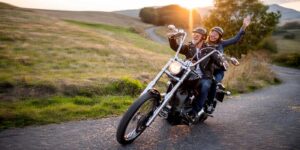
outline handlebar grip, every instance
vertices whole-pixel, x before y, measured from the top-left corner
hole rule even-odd
[[[184,33],[180,32],[177,33],[173,36],[175,37],[179,37],[184,35]]]

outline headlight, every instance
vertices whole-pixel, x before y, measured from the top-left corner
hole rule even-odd
[[[180,63],[175,61],[176,62],[172,62],[169,67],[168,69],[172,75],[176,75],[180,73],[181,69],[181,64]]]

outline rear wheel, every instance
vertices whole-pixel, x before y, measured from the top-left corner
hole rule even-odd
[[[146,128],[146,124],[149,119],[152,115],[158,105],[159,99],[158,95],[149,92],[143,95],[132,104],[122,118],[117,129],[117,133],[116,135],[117,141],[121,144],[128,144],[133,142]]]

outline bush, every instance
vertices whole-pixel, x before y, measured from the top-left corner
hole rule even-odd
[[[296,37],[294,33],[288,33],[290,34],[286,34],[282,37],[285,39],[295,39],[295,37]]]
[[[279,80],[269,67],[268,58],[269,54],[261,51],[257,52],[252,52],[243,57],[240,61],[240,65],[236,67],[231,65],[227,71],[225,72],[225,76],[223,82],[226,88],[234,94],[239,93],[243,93],[253,91],[253,90],[261,88],[271,84],[276,84],[280,82]]]
[[[280,28],[276,28],[273,32],[272,34],[274,35],[278,35],[283,34],[289,32],[285,30],[279,27]]]
[[[277,64],[290,67],[299,68],[300,68],[300,54],[298,53],[283,53],[273,56],[273,62],[277,63]]]
[[[261,43],[259,47],[270,52],[275,53],[277,52],[277,45],[275,41],[275,40],[270,37],[266,38],[265,38],[262,43]]]
[[[139,13],[139,16],[143,22],[152,24],[157,25],[159,25],[159,17],[155,8],[151,7],[144,7],[146,8],[142,8]]]
[[[300,29],[300,23],[296,21],[292,22],[289,22],[283,25],[282,28],[285,29]]]
[[[109,91],[113,94],[124,95],[129,95],[134,96],[138,94],[143,90],[145,86],[138,80],[126,77],[123,78],[112,83],[108,86],[106,90]]]

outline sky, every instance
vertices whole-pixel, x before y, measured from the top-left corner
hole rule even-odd
[[[117,0],[61,0],[0,0],[1,2],[5,2],[19,7],[30,8],[46,9],[59,10],[63,10],[86,11],[114,11],[119,10],[136,9],[148,6],[162,6],[172,4],[178,4],[182,6],[187,8],[213,6],[213,0]],[[270,4],[275,3],[285,7],[295,9],[300,11],[300,0],[263,0],[266,4]]]

